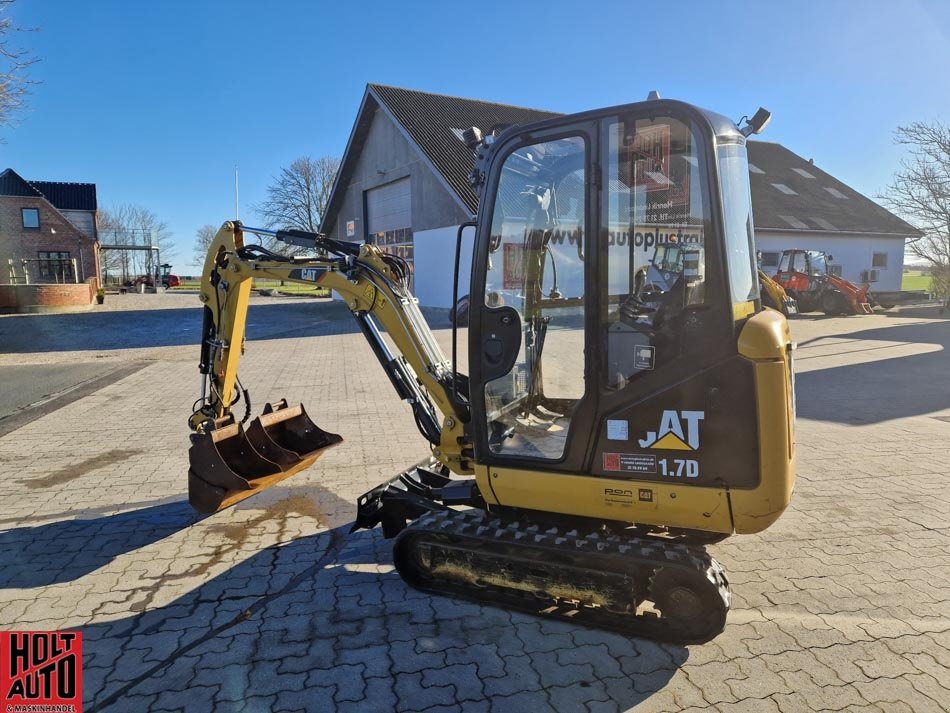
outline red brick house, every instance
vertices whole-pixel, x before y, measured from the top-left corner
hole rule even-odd
[[[28,260],[29,283],[84,283],[94,279],[96,288],[101,282],[97,225],[96,184],[25,180],[8,167],[0,175],[0,285],[23,281],[23,259]],[[15,276],[11,279],[11,258]]]

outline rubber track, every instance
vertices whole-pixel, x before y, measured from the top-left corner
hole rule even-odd
[[[590,532],[506,520],[481,510],[431,511],[411,523],[394,542],[394,561],[403,579],[416,588],[433,593],[464,598],[488,605],[494,605],[658,641],[680,644],[704,643],[722,632],[730,602],[728,583],[722,566],[703,549],[656,539]],[[531,593],[488,584],[475,586],[450,580],[435,580],[416,569],[409,549],[418,543],[449,544],[455,549],[464,542],[464,549],[493,556],[506,551],[513,559],[528,551],[547,551],[561,559],[568,557],[580,571],[597,569],[631,577],[638,571],[652,571],[649,587],[660,572],[684,575],[708,582],[707,596],[717,594],[721,603],[710,615],[722,617],[709,630],[699,635],[676,625],[675,620],[653,614],[619,613],[600,607],[587,606],[541,598]],[[647,591],[647,599],[653,601],[654,592]]]

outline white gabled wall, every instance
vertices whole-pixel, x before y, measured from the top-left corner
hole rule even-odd
[[[771,231],[756,231],[756,248],[763,251],[780,252],[786,249],[819,250],[834,255],[833,264],[842,265],[842,277],[860,285],[861,272],[871,268],[872,253],[885,251],[888,255],[888,268],[879,268],[880,280],[872,285],[872,291],[891,292],[901,290],[905,239],[897,237],[840,236],[831,234],[803,235],[799,233],[783,233]],[[448,308],[452,306],[452,286],[455,244],[458,225],[413,233],[416,296],[422,306]],[[474,229],[468,228],[463,237],[459,277],[459,297],[468,295],[474,235]],[[766,272],[773,274],[774,268],[766,268]]]
[[[872,254],[876,252],[887,252],[887,268],[879,268],[879,280],[871,285],[871,291],[888,292],[899,291],[901,287],[904,255],[904,237],[877,237],[853,235],[838,235],[827,233],[806,234],[791,232],[756,230],[755,237],[756,249],[765,252],[780,252],[787,249],[815,250],[830,253],[833,257],[832,264],[842,265],[842,277],[860,286],[863,271],[872,269]],[[770,267],[764,270],[771,275],[776,270]]]
[[[449,226],[414,233],[414,262],[416,295],[421,306],[449,308],[452,306],[452,298],[455,248],[458,226]],[[464,233],[460,258],[459,281],[459,297],[467,295],[469,291],[473,245],[475,232],[473,228],[467,228]]]

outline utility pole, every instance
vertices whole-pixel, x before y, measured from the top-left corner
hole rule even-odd
[[[234,189],[235,211],[235,219],[239,220],[240,217],[239,212],[239,173],[238,164],[234,164]]]

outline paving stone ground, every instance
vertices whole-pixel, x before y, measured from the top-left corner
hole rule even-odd
[[[197,349],[188,330],[200,322],[193,295],[128,296],[130,310],[70,315],[71,323],[50,316],[0,317],[0,364],[142,363],[143,368],[0,437],[0,464],[8,486],[0,507],[0,629],[81,629],[85,637],[85,711],[684,711],[942,711],[950,708],[950,324],[927,307],[864,317],[809,317],[796,321],[799,481],[792,507],[776,525],[761,535],[734,537],[710,549],[729,571],[735,600],[723,635],[703,646],[673,647],[422,594],[405,586],[393,570],[388,543],[375,532],[348,533],[356,496],[427,454],[406,406],[396,398],[368,348],[339,305],[317,300],[257,299],[251,311],[248,352],[241,370],[257,405],[283,396],[304,402],[317,422],[347,439],[309,471],[219,514],[199,517],[186,501],[187,416],[198,387]],[[442,343],[449,342],[444,318],[434,315]]]

